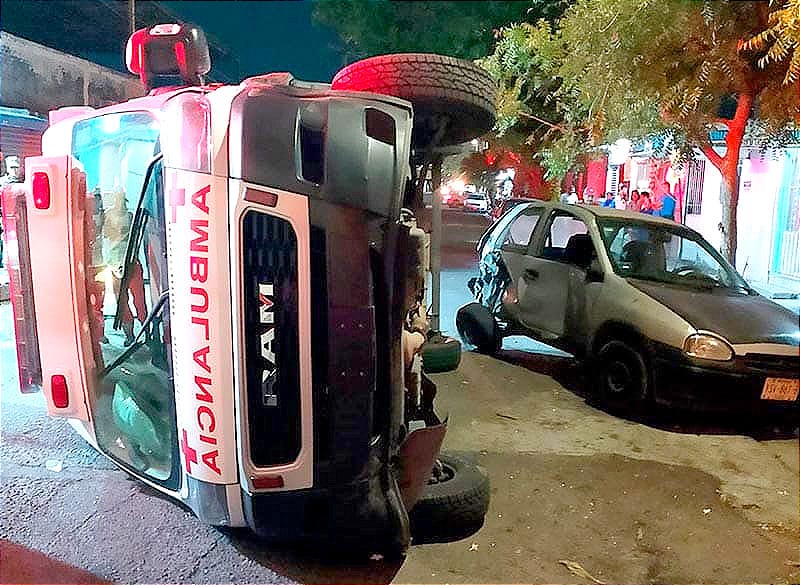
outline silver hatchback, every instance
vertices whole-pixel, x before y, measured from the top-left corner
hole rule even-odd
[[[602,398],[612,403],[637,404],[653,401],[691,408],[730,410],[757,406],[796,410],[800,385],[800,328],[797,315],[758,294],[710,244],[693,230],[669,220],[608,208],[535,202],[516,206],[485,233],[479,244],[480,275],[468,283],[476,301],[460,308],[455,322],[464,341],[489,354],[499,350],[505,335],[526,335],[574,354],[591,366],[591,380]]]

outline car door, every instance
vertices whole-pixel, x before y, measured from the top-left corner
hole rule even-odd
[[[518,317],[521,323],[545,339],[560,339],[578,334],[585,322],[585,293],[586,271],[591,260],[594,256],[594,248],[585,222],[569,212],[555,209],[550,215],[529,247],[528,252],[519,259],[515,277],[518,300]]]
[[[515,213],[513,218],[505,228],[500,232],[498,240],[492,248],[496,255],[498,250],[503,263],[508,271],[511,281],[509,287],[512,293],[510,297],[512,301],[503,304],[512,317],[519,319],[519,303],[515,302],[520,286],[525,286],[525,273],[530,245],[541,219],[546,212],[546,207],[531,205]]]

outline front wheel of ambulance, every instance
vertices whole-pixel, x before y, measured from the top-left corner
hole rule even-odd
[[[442,454],[437,461],[430,479],[422,495],[409,514],[413,543],[449,542],[465,538],[478,531],[482,526],[489,506],[490,496],[489,478],[479,467],[459,457],[448,454]]]
[[[470,61],[433,54],[410,53],[377,56],[358,61],[341,69],[333,78],[331,88],[335,90],[360,91],[372,92],[401,98],[411,102],[414,108],[414,126],[412,136],[412,148],[423,149],[435,142],[437,146],[447,146],[466,142],[486,133],[493,127],[495,119],[496,85],[487,71]],[[442,126],[442,119],[447,122]]]

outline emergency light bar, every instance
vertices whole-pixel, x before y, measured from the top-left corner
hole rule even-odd
[[[138,30],[129,37],[126,49],[126,64],[130,72],[139,75],[148,92],[156,87],[191,85],[202,85],[203,76],[209,72],[211,67],[208,45],[203,30],[191,24],[160,24],[155,26]]]

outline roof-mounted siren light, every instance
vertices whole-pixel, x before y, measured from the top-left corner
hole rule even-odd
[[[160,24],[155,26],[138,30],[130,36],[126,49],[126,63],[130,72],[139,75],[147,91],[160,87],[171,86],[202,85],[204,75],[210,71],[211,65],[208,46],[204,32],[196,26],[189,24]]]

